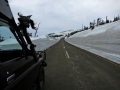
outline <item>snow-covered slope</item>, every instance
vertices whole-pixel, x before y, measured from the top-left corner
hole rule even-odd
[[[37,51],[40,50],[44,50],[48,48],[58,42],[59,40],[50,39],[46,38],[34,37],[32,38],[31,39],[35,45],[37,45],[36,49]],[[0,42],[0,49],[4,50],[11,49],[17,49],[21,48],[20,45],[19,45],[17,40],[13,38],[8,38],[10,39],[6,39],[5,41]]]
[[[108,59],[118,63],[120,64],[120,20],[115,22],[114,22],[103,25],[96,27],[92,30],[88,29],[90,30],[86,30],[78,33],[66,39],[66,41],[77,46],[78,47],[82,48],[91,52],[99,55],[103,57],[108,58]]]
[[[32,42],[36,45],[37,45],[36,49],[35,47],[36,51],[45,50],[55,44],[60,40],[56,39],[50,39],[46,38],[43,38],[35,40]]]
[[[8,38],[10,39],[6,39],[5,41],[0,42],[0,45],[6,45],[13,44],[17,44],[18,43],[16,39],[12,38]]]

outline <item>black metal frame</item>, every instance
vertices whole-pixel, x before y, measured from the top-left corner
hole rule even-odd
[[[26,39],[27,40],[27,43],[26,43],[24,39],[22,34],[21,33],[19,28],[16,24],[14,19],[11,11],[10,8],[11,7],[8,8],[7,6],[7,9],[9,9],[9,12],[10,15],[12,15],[11,17],[13,18],[10,18],[6,15],[4,13],[3,14],[1,10],[0,13],[0,21],[3,23],[3,26],[5,26],[8,25],[6,26],[10,26],[9,27],[11,31],[14,35],[19,43],[23,49],[24,54],[27,55],[31,55],[35,58],[34,59],[36,63],[38,61],[34,47],[35,47],[35,46],[30,39],[30,37],[28,35],[27,31],[27,27],[22,27],[23,32]],[[30,49],[32,50],[28,50],[27,45],[28,42],[29,45],[30,43]],[[4,1],[7,3],[9,2]],[[2,8],[4,8],[3,6]],[[5,25],[4,24],[6,24],[6,25]]]

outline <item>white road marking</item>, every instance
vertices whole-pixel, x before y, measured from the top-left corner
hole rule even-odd
[[[68,58],[70,58],[68,52],[66,50],[66,54]]]
[[[63,47],[65,49],[64,43],[62,41]]]

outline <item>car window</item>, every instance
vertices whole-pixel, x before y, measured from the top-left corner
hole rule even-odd
[[[13,50],[17,49],[21,50],[22,48],[13,34],[9,28],[4,26],[0,26],[0,50]]]

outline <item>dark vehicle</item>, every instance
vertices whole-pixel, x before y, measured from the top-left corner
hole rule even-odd
[[[22,27],[21,28],[23,32],[21,34],[21,31],[15,22],[10,8],[7,0],[0,0],[0,38],[3,40],[0,40],[0,90],[44,90],[44,66],[46,66],[46,61],[45,63],[46,56],[45,51],[35,51],[35,46],[30,39],[27,32],[26,26],[21,22],[20,21]],[[23,21],[24,23],[24,20]]]

